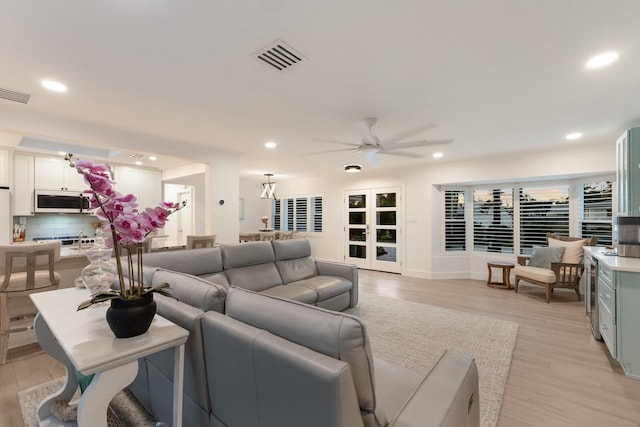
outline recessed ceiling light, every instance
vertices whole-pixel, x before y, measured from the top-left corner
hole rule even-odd
[[[45,80],[41,81],[42,86],[50,90],[57,92],[67,92],[67,87],[63,84],[59,82],[51,80]]]
[[[158,160],[157,159],[157,157],[155,156],[151,156],[150,155],[149,160],[154,161]]]
[[[362,165],[352,164],[350,165],[345,165],[344,168],[345,172],[350,173],[357,173],[361,171],[362,169]]]
[[[609,65],[616,61],[619,57],[618,53],[614,51],[604,52],[592,57],[586,62],[585,66],[590,69],[595,69],[604,67]]]
[[[58,154],[64,156],[68,155],[67,154],[67,153],[63,151],[59,151]]]
[[[136,161],[135,164],[138,165],[142,165],[142,162],[140,161]]]
[[[265,143],[265,147],[269,149],[273,149],[277,147],[277,145],[276,143],[272,141],[269,141]]]
[[[574,133],[567,134],[565,138],[565,139],[570,140],[575,140],[580,139],[583,135],[582,133],[578,132],[572,132]]]
[[[441,152],[437,152],[433,154],[433,157],[436,158],[441,158],[445,155]]]

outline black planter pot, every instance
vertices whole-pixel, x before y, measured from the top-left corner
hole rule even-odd
[[[141,298],[132,300],[114,299],[111,300],[111,306],[107,309],[106,316],[107,322],[114,334],[118,338],[127,338],[137,336],[146,332],[149,328],[156,312],[156,304],[153,298],[153,293],[146,293]]]

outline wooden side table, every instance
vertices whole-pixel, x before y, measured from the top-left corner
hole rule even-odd
[[[491,261],[487,263],[488,273],[488,277],[487,286],[500,289],[513,289],[510,283],[510,273],[511,269],[515,266],[513,263],[496,261]],[[502,282],[496,282],[492,281],[492,268],[502,269]]]

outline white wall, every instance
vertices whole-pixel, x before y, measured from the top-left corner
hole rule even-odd
[[[262,188],[262,182],[248,179],[240,179],[240,196],[244,201],[244,218],[239,221],[240,232],[254,232],[263,227],[261,220],[262,216],[269,216],[271,209],[271,200],[267,199],[261,199],[260,196]],[[274,224],[269,224],[270,227]]]
[[[615,170],[615,141],[610,143],[584,146],[574,145],[556,150],[533,151],[528,153],[509,154],[453,163],[431,163],[419,166],[379,171],[365,166],[365,171],[359,174],[343,174],[327,177],[278,181],[278,196],[317,193],[324,196],[324,231],[321,236],[311,239],[314,256],[320,259],[343,260],[345,251],[343,194],[345,190],[400,185],[404,190],[403,205],[405,222],[402,226],[403,251],[404,255],[403,274],[417,277],[434,278],[486,278],[486,258],[480,257],[442,255],[440,250],[441,232],[441,212],[439,186],[444,184],[493,182],[525,182],[533,179],[548,180],[556,178],[612,174]],[[508,259],[515,260],[515,254]]]

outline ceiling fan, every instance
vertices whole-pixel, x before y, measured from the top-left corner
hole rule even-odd
[[[432,127],[431,124],[413,128],[395,135],[382,139],[372,133],[372,128],[377,122],[377,118],[368,118],[364,120],[365,127],[365,131],[359,144],[348,142],[329,140],[322,140],[324,141],[349,146],[350,148],[323,151],[312,154],[318,154],[332,152],[344,152],[363,153],[369,162],[375,164],[377,161],[377,154],[400,156],[414,158],[422,158],[422,154],[400,150],[412,148],[448,144],[452,143],[454,139],[424,139],[409,141],[403,141],[403,140]]]

